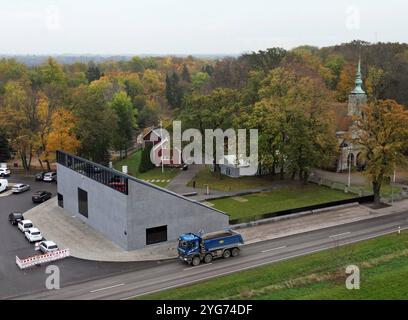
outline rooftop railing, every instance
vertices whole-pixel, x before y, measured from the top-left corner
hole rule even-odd
[[[56,155],[57,163],[91,179],[122,193],[128,195],[128,179],[127,175],[115,170],[82,158],[67,153],[63,151],[58,150]]]

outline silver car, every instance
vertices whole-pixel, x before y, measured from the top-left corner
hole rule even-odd
[[[27,191],[30,190],[30,186],[26,184],[17,184],[12,187],[12,193],[22,193]]]

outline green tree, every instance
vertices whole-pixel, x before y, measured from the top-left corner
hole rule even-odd
[[[116,130],[113,136],[113,146],[115,149],[120,151],[121,159],[123,156],[123,150],[127,156],[127,149],[131,146],[133,139],[133,133],[136,126],[136,120],[135,115],[136,111],[133,106],[132,102],[125,92],[119,92],[114,96],[113,100],[109,103],[109,107],[113,110],[116,116],[117,122],[117,126],[118,130]]]
[[[169,105],[173,108],[180,107],[183,99],[184,94],[183,89],[180,83],[180,79],[176,72],[173,72],[171,76],[166,75],[166,83],[165,94]]]
[[[12,148],[18,153],[21,158],[24,169],[29,171],[36,142],[36,137],[38,126],[36,107],[37,100],[35,95],[29,87],[27,83],[21,83],[14,81],[9,81],[6,85],[1,108],[0,109],[0,127],[3,133],[9,141]]]
[[[142,173],[146,172],[154,168],[155,168],[155,164],[151,162],[150,155],[150,153],[153,147],[153,145],[149,143],[146,146],[142,151],[141,158],[141,160],[139,168],[139,172]]]
[[[186,64],[183,64],[183,67],[181,77],[184,82],[190,83],[191,81],[190,73],[188,68]]]
[[[101,73],[99,68],[94,62],[90,62],[88,66],[88,68],[86,72],[86,77],[89,83],[96,80],[99,80],[101,76]]]
[[[288,171],[294,178],[297,174],[300,179],[306,182],[313,167],[325,166],[330,163],[335,152],[336,145],[334,125],[326,110],[326,94],[320,83],[307,77],[299,77],[283,68],[277,68],[271,72],[261,84],[259,94],[261,101],[255,104],[254,108],[243,113],[240,117],[246,127],[259,129],[259,155],[261,167],[271,168],[273,173],[278,166],[283,178],[283,172]]]
[[[109,149],[111,147],[114,133],[118,130],[117,125],[118,121],[115,112],[108,105],[110,94],[109,92],[110,86],[98,83],[102,80],[96,80],[88,87],[84,86],[80,87],[74,102],[74,112],[78,120],[76,129],[77,135],[82,144],[79,150],[79,154],[84,157],[103,164],[107,164],[110,158]]]
[[[129,63],[130,65],[130,69],[132,72],[143,73],[145,69],[144,64],[144,62],[140,57],[136,56],[134,57],[133,57]]]
[[[192,77],[191,81],[193,90],[197,92],[201,92],[201,91],[205,86],[209,84],[210,80],[210,77],[208,73],[204,72],[199,72],[195,74]]]

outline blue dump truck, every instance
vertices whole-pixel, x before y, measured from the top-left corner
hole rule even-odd
[[[240,254],[240,246],[244,244],[242,236],[238,233],[229,229],[228,231],[223,231],[206,234],[202,236],[192,233],[183,234],[179,237],[178,254],[180,259],[194,266],[199,265],[203,261],[206,263],[210,263],[213,259],[222,257],[225,258],[234,257]]]

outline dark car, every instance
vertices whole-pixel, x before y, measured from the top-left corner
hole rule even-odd
[[[45,191],[38,191],[34,193],[32,197],[32,201],[35,203],[41,203],[46,201],[50,199],[52,195],[52,193]]]
[[[43,181],[44,175],[48,172],[40,172],[35,175],[35,180],[38,181]]]
[[[22,213],[18,212],[12,212],[14,213],[10,213],[8,218],[10,223],[13,225],[17,225],[20,221],[24,220],[24,217]]]

